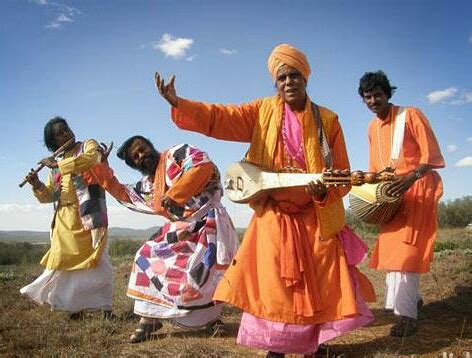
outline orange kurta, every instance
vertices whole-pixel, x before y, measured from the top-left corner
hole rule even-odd
[[[443,192],[442,181],[437,171],[431,170],[409,188],[404,195],[402,204],[398,212],[390,222],[380,225],[380,233],[370,263],[370,267],[381,270],[424,273],[428,271],[433,257],[433,248],[436,237],[437,218],[436,211],[438,202]],[[395,164],[395,173],[399,175],[405,175],[414,170],[421,164],[427,164],[435,168],[443,168],[445,164],[438,143],[429,123],[421,111],[410,107],[406,109],[406,117],[404,137],[403,143],[399,158]],[[399,107],[392,106],[387,119],[374,118],[369,125],[368,134],[370,146],[369,165],[369,171],[379,171],[388,166],[390,159],[391,144],[396,117]]]
[[[241,247],[214,294],[214,299],[232,304],[255,316],[273,321],[297,324],[310,324],[331,321],[357,314],[358,312],[343,247],[337,237],[321,239],[319,221],[316,208],[330,205],[345,195],[348,189],[330,189],[325,202],[316,204],[303,188],[281,190],[270,194],[262,203],[257,203],[257,212],[253,217],[246,231]],[[172,108],[173,121],[181,128],[198,132],[220,139],[245,142],[263,141],[267,139],[255,136],[263,119],[259,118],[263,104],[269,101],[276,107],[277,97],[255,101],[239,106],[212,105],[179,99],[178,108]],[[294,229],[299,231],[301,240],[298,247],[308,248],[301,264],[305,269],[314,310],[312,313],[295,314],[294,287],[288,287],[281,278],[281,268],[283,264],[290,272],[290,260],[281,256],[281,246],[292,245],[285,240]],[[349,168],[349,164],[342,132],[336,114],[325,108],[320,108],[323,123],[329,127],[327,131],[328,141],[332,151],[335,168]],[[270,164],[268,169],[279,170],[286,166],[298,166],[286,155],[282,137],[279,130],[273,152],[269,154]],[[310,107],[296,114],[306,132],[306,123],[304,119]],[[320,154],[306,152],[307,141],[304,140],[306,158]],[[369,286],[368,281],[360,280],[362,284]]]

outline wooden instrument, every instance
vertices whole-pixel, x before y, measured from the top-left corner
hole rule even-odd
[[[371,184],[367,183],[357,187],[353,187],[349,195],[349,206],[352,213],[361,220],[369,224],[379,224],[388,222],[394,217],[402,202],[402,196],[392,196],[387,193],[391,183],[385,182],[380,182],[382,183]]]
[[[272,172],[264,171],[255,165],[248,162],[238,162],[230,165],[226,171],[224,184],[225,192],[230,200],[237,203],[246,203],[257,198],[261,194],[277,189],[293,187],[305,186],[310,182],[319,180],[327,186],[337,186],[360,185],[364,183],[375,183],[381,181],[391,181],[395,179],[394,175],[388,172],[378,173],[367,173],[359,171],[352,172],[348,170],[328,170],[322,173],[290,173]]]
[[[73,143],[74,139],[72,138],[65,143],[55,151],[54,151],[50,157],[56,158],[57,157],[63,154],[72,143]],[[28,181],[30,176],[36,174],[42,169],[43,169],[45,165],[41,163],[33,170],[33,172],[27,174],[25,178],[19,185],[20,188],[24,186]]]

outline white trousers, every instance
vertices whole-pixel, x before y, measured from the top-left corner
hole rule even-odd
[[[418,302],[421,298],[419,291],[420,287],[420,277],[418,273],[388,272],[386,276],[386,284],[385,307],[387,309],[393,309],[396,315],[406,316],[417,320],[417,306]]]

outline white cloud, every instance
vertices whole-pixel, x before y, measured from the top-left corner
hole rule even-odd
[[[44,27],[46,28],[51,29],[57,29],[61,27],[62,25],[60,23],[54,22],[52,22],[48,24]]]
[[[187,63],[188,62],[192,62],[196,57],[196,55],[193,55],[186,58]]]
[[[75,17],[83,13],[79,9],[63,4],[56,2],[51,2],[48,0],[29,0],[34,4],[48,8],[48,12],[55,16],[54,20],[49,21],[49,23],[45,25],[45,28],[55,30],[61,28],[64,24],[69,23],[75,22]]]
[[[447,151],[450,153],[454,152],[458,149],[457,145],[452,144],[447,146]]]
[[[233,55],[238,53],[238,51],[234,49],[230,49],[220,48],[219,50],[219,54],[220,53],[224,55]]]
[[[472,156],[468,156],[468,157],[463,158],[457,162],[456,162],[454,166],[457,167],[472,167]]]
[[[446,88],[448,89],[434,91],[430,93],[426,96],[428,100],[431,104],[442,102],[454,96],[457,92],[457,88],[451,87],[450,88]]]
[[[46,24],[46,28],[53,29],[57,29],[61,27],[65,23],[73,23],[74,21],[72,17],[67,15],[63,13],[62,13],[56,17],[56,19],[47,25]]]
[[[187,51],[192,45],[194,41],[193,39],[185,38],[174,38],[171,34],[165,33],[159,41],[153,45],[154,49],[159,50],[164,53],[166,57],[171,57],[175,59],[179,59],[185,57]]]
[[[57,17],[56,21],[59,22],[74,22],[74,20],[66,15],[65,14],[61,14]]]
[[[472,143],[472,137],[469,137],[465,140],[469,143]]]
[[[472,92],[466,92],[461,94],[460,98],[457,99],[451,102],[451,104],[460,105],[466,104],[468,103],[472,103]]]
[[[469,43],[471,43],[472,45],[472,35],[470,35],[469,38]]]

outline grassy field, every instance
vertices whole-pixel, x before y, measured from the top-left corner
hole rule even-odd
[[[67,356],[188,357],[221,357],[264,356],[265,352],[245,348],[235,344],[240,314],[235,308],[225,307],[223,319],[229,328],[229,333],[224,336],[212,336],[209,332],[184,330],[165,323],[164,328],[150,341],[135,345],[128,344],[127,340],[137,321],[132,312],[132,302],[125,294],[127,281],[133,255],[131,253],[137,243],[120,242],[112,244],[114,275],[114,310],[119,319],[112,321],[104,321],[99,314],[90,314],[83,320],[71,321],[66,313],[48,311],[48,307],[38,307],[19,295],[19,289],[34,280],[42,271],[38,263],[30,261],[40,255],[43,247],[24,246],[22,250],[30,255],[0,266],[0,356]],[[372,281],[377,291],[378,302],[371,306],[376,318],[374,324],[329,342],[328,357],[470,357],[466,352],[472,353],[472,233],[462,230],[441,230],[436,247],[436,256],[430,273],[423,275],[421,284],[425,305],[420,317],[420,328],[416,336],[403,339],[389,337],[388,332],[393,323],[393,317],[383,312],[382,305],[384,290],[384,274],[365,268],[365,263],[362,269]],[[10,250],[10,256],[16,251],[9,247],[0,245],[0,251]],[[365,236],[366,241],[371,248],[374,241],[373,236]]]

